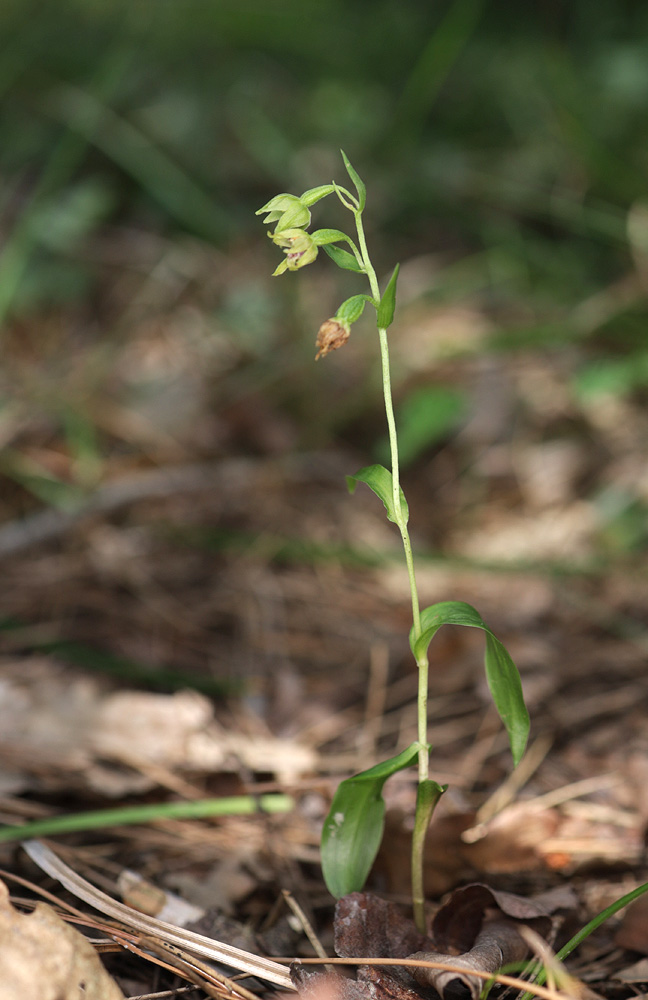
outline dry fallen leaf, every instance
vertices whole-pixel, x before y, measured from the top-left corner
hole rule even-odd
[[[415,979],[421,986],[433,986],[444,1000],[462,997],[471,997],[478,1000],[483,988],[483,980],[470,974],[477,972],[496,973],[502,968],[518,964],[526,958],[528,951],[526,944],[512,921],[494,920],[486,923],[475,939],[471,948],[463,954],[456,956],[441,952],[422,951],[412,954],[411,959],[440,963],[451,964],[464,972],[430,968],[416,968],[412,970]]]
[[[104,968],[90,943],[74,928],[67,924],[46,903],[38,903],[31,914],[20,913],[10,904],[7,887],[0,881],[0,968],[2,972],[1,1000],[123,1000],[123,994]]]
[[[140,793],[155,787],[157,769],[195,774],[238,770],[241,763],[251,770],[271,771],[282,782],[290,782],[314,769],[316,761],[314,750],[294,740],[234,731],[216,721],[212,701],[197,692],[189,690],[166,694],[130,690],[107,692],[100,681],[69,670],[55,660],[41,657],[28,660],[3,661],[0,665],[0,786],[15,792],[22,789],[88,787],[106,797]]]
[[[529,927],[544,938],[552,932],[552,921],[546,909],[535,901],[508,892],[496,891],[483,884],[475,883],[454,891],[447,901],[437,912],[432,923],[432,936],[438,951],[420,951],[408,957],[415,959],[454,965],[466,971],[459,973],[436,969],[419,968],[412,972],[418,984],[434,987],[444,1000],[459,996],[471,996],[474,1000],[478,1000],[483,987],[483,981],[469,973],[474,972],[495,973],[503,967],[522,962],[528,953],[528,945],[519,932],[522,927]]]

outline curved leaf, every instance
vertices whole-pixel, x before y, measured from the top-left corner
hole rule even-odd
[[[365,273],[365,269],[360,265],[354,256],[341,248],[333,244],[324,244],[323,249],[340,268],[354,271],[357,273]]]
[[[337,310],[335,318],[340,322],[351,325],[357,321],[363,313],[366,303],[372,301],[371,296],[364,294],[359,294],[351,297],[344,301]]]
[[[486,641],[485,662],[486,677],[493,701],[507,732],[515,765],[520,762],[527,742],[530,722],[523,695],[519,673],[507,650],[485,623],[475,608],[465,602],[439,602],[421,611],[421,634],[417,637],[412,629],[410,636],[410,645],[415,658],[424,656],[433,637],[443,625],[452,624],[478,628],[485,632]]]
[[[341,782],[334,795],[331,808],[323,826],[321,842],[321,860],[324,879],[331,894],[337,898],[362,888],[372,866],[379,848],[383,833],[385,805],[382,795],[382,789],[388,777],[414,763],[418,756],[419,744],[414,743],[399,754]]]
[[[353,475],[346,476],[347,485],[349,492],[354,494],[357,482],[364,482],[380,499],[386,508],[388,519],[394,523],[398,523],[394,502],[392,473],[383,466],[378,464],[363,468]],[[409,515],[408,505],[402,487],[400,491],[401,510],[404,522],[407,523]]]

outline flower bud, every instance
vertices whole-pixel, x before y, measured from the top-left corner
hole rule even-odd
[[[339,348],[344,345],[349,338],[350,334],[350,325],[342,323],[334,317],[326,321],[321,325],[317,335],[316,346],[318,350],[315,360],[325,356],[331,351]]]
[[[275,232],[278,233],[291,228],[303,228],[309,226],[311,221],[311,214],[307,205],[297,196],[285,192],[274,197],[254,214],[259,215],[265,215],[264,224],[276,223]]]

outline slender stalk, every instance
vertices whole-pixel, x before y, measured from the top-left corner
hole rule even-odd
[[[412,896],[415,923],[421,932],[425,931],[424,889],[423,880],[423,858],[425,837],[430,820],[440,793],[431,794],[432,785],[429,781],[429,750],[427,738],[428,664],[427,654],[417,657],[418,679],[417,710],[418,756],[418,787],[414,829],[412,840]],[[393,503],[398,527],[401,535],[407,568],[411,597],[414,637],[418,638],[421,634],[421,618],[411,542],[401,503],[398,442],[392,395],[388,339],[386,328],[378,328],[382,370],[383,392],[390,447],[392,471]],[[380,291],[374,268],[369,257],[360,210],[355,215],[360,252],[376,305],[380,300]]]

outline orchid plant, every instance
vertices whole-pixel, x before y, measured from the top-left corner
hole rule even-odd
[[[354,191],[334,182],[306,190],[301,196],[283,193],[274,197],[256,213],[275,229],[267,235],[286,255],[273,274],[299,270],[316,260],[321,246],[338,267],[366,276],[370,291],[346,298],[334,315],[321,324],[316,341],[316,360],[343,346],[368,304],[375,310],[382,368],[383,391],[391,458],[391,470],[375,463],[346,478],[351,493],[360,482],[366,484],[383,502],[388,519],[395,524],[401,536],[408,573],[412,611],[410,646],[418,671],[417,740],[395,756],[341,782],[336,791],[322,831],[321,856],[324,879],[330,892],[337,898],[362,888],[375,859],[383,835],[385,807],[382,790],[386,780],[393,774],[416,763],[419,769],[412,847],[412,897],[415,922],[422,932],[425,928],[423,857],[425,836],[436,805],[446,788],[430,777],[430,745],[428,741],[428,647],[437,630],[448,624],[477,628],[485,632],[485,671],[493,701],[506,729],[515,765],[522,757],[528,736],[529,722],[518,671],[506,649],[472,606],[460,601],[442,602],[420,609],[413,554],[408,528],[408,505],[399,480],[399,450],[392,394],[387,330],[394,320],[399,264],[394,269],[382,293],[367,247],[363,223],[366,195],[365,185],[343,151],[343,161]],[[329,196],[335,196],[352,215],[355,226],[355,239],[337,229],[317,229],[310,233],[312,206]]]

